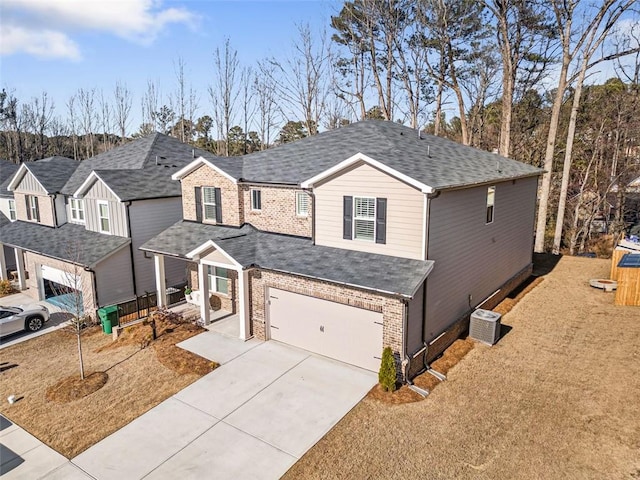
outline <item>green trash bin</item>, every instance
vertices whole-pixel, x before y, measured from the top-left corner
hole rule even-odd
[[[112,327],[118,325],[118,307],[114,305],[98,309],[98,315],[101,321],[102,326],[104,334],[112,334]]]

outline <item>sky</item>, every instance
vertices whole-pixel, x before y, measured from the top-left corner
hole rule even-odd
[[[105,0],[0,0],[0,87],[12,92],[24,103],[45,91],[55,104],[57,115],[66,117],[66,102],[79,88],[103,90],[105,96],[111,96],[116,82],[124,82],[133,94],[131,134],[136,131],[141,121],[140,102],[148,80],[156,81],[164,96],[176,90],[176,63],[180,57],[184,61],[186,78],[200,95],[198,117],[211,109],[207,88],[213,77],[213,53],[216,48],[222,48],[227,38],[238,53],[240,65],[250,66],[267,57],[285,58],[291,50],[296,37],[296,25],[308,23],[316,33],[325,28],[330,34],[330,17],[337,14],[344,3],[340,0]],[[615,74],[610,63],[599,67],[599,73],[592,75],[589,81],[603,81]],[[638,22],[637,17],[624,19],[625,29]],[[547,80],[547,89],[556,85],[553,73]]]
[[[186,76],[199,94],[201,112],[209,107],[207,88],[213,74],[213,52],[229,39],[243,66],[254,65],[263,58],[286,55],[296,37],[296,25],[308,23],[316,32],[330,25],[330,16],[338,13],[343,2],[335,0],[250,1],[240,0],[179,0],[1,0],[0,5],[0,87],[13,91],[18,99],[26,101],[44,91],[54,100],[57,114],[64,116],[67,99],[80,88],[98,88],[111,95],[117,81],[125,82],[134,95],[133,113],[139,118],[140,100],[149,79],[158,81],[164,95],[176,88],[176,62],[180,57],[184,60]]]

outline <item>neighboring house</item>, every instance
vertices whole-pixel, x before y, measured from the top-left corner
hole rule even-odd
[[[171,180],[171,174],[193,161],[195,152],[191,147],[165,135],[152,134],[81,162],[59,157],[23,164],[10,182],[9,190],[15,195],[18,221],[2,228],[1,242],[17,250],[24,260],[20,281],[21,288],[36,299],[48,299],[55,303],[61,292],[81,291],[85,312],[91,312],[100,307],[129,300],[156,290],[153,257],[140,251],[137,247],[181,218],[180,185]],[[171,286],[186,282],[184,262],[167,262],[165,281]]]
[[[7,187],[11,179],[18,169],[20,165],[1,159],[0,160],[0,228],[11,222],[16,220],[16,208],[13,193],[8,191]],[[14,250],[9,247],[4,246],[0,251],[0,263],[3,273],[3,280],[8,275],[8,271],[14,271],[16,267],[16,263]]]
[[[237,314],[239,337],[278,340],[374,371],[378,369],[383,346],[392,346],[400,372],[408,379],[419,371],[467,328],[469,314],[480,305],[489,309],[531,274],[534,223],[539,169],[437,137],[419,135],[417,131],[392,122],[365,121],[237,159],[197,159],[172,176],[182,184],[183,219],[143,245],[142,250],[155,254],[159,302],[167,302],[162,264],[170,259],[181,259],[189,265],[191,288],[215,296],[223,309]],[[200,305],[202,321],[210,322],[209,300]]]

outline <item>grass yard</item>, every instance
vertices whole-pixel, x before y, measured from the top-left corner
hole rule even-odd
[[[285,479],[350,478],[377,478],[497,479],[520,478],[553,479],[639,479],[640,473],[640,308],[613,306],[613,294],[588,287],[588,279],[608,277],[610,261],[564,256],[550,273],[502,318],[509,332],[493,347],[476,344],[447,375],[449,380],[437,386],[424,401],[390,405],[370,394],[288,471]]]
[[[173,325],[159,321],[158,326],[158,340],[149,344],[150,327],[141,325],[128,329],[117,342],[112,342],[110,335],[104,335],[99,327],[92,327],[82,336],[85,370],[86,374],[95,373],[89,380],[107,378],[105,385],[87,396],[72,401],[74,392],[67,388],[71,377],[80,375],[75,334],[60,330],[0,350],[0,412],[32,434],[68,458],[72,458],[193,382],[217,366],[202,358],[179,348],[175,344],[204,330],[191,324]],[[12,393],[20,400],[11,405],[5,400]]]

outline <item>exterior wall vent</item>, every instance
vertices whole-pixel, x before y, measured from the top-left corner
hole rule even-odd
[[[478,309],[471,313],[469,334],[473,339],[489,345],[494,345],[498,340],[500,336],[501,322],[501,314],[488,310]]]

